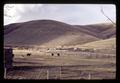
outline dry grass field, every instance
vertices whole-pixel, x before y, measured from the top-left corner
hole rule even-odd
[[[46,52],[34,51],[16,50],[13,51],[15,56],[14,57],[13,69],[8,70],[7,73],[6,79],[87,79],[115,79],[116,75],[116,55],[114,54],[110,54],[91,52],[87,52],[77,51],[79,52],[71,51],[57,51],[57,50],[53,52],[53,51]],[[27,56],[27,53],[31,53],[31,55],[29,56]],[[55,54],[52,57],[51,53]],[[61,54],[58,57],[57,53]]]

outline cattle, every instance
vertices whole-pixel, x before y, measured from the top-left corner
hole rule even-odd
[[[59,55],[61,54],[57,53],[58,56],[61,56]]]
[[[51,53],[52,56],[55,56],[53,55],[55,54]]]
[[[27,53],[27,56],[30,56],[31,54],[32,53]]]

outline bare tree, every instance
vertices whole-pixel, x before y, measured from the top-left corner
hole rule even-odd
[[[4,8],[4,16],[8,17],[12,17],[13,16],[9,15],[9,11],[15,6],[10,5],[12,6],[8,5],[5,5]]]
[[[116,23],[115,23],[104,13],[103,8],[102,6],[101,8],[101,13],[110,21],[112,21],[110,22],[114,25],[116,25]]]

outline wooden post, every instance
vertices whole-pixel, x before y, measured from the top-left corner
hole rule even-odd
[[[91,74],[89,72],[88,79],[91,79]]]
[[[60,80],[61,78],[61,74],[62,70],[61,72],[62,66],[60,66]]]
[[[7,69],[5,67],[4,69],[4,77],[6,80],[6,73]]]
[[[49,79],[49,70],[47,70],[47,79]]]

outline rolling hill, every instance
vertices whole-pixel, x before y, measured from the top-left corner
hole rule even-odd
[[[110,24],[103,25],[103,24],[80,26],[82,25],[72,25],[57,21],[51,20],[32,20],[34,21],[30,21],[21,23],[16,23],[4,26],[4,46],[8,45],[15,46],[28,46],[32,45],[37,46],[43,46],[50,47],[63,46],[80,45],[91,42],[96,41],[103,39],[106,39],[112,37],[115,37],[116,33],[116,28],[115,28]],[[108,36],[109,34],[109,37]]]
[[[107,39],[113,37],[117,36],[116,35],[116,29],[114,25],[110,23],[100,23],[100,24],[86,25],[83,26],[79,25],[75,25],[76,28],[80,30],[80,31],[85,33],[96,37],[102,39]]]
[[[106,39],[92,42],[81,45],[77,45],[74,47],[79,47],[90,48],[103,49],[109,48],[110,49],[116,49],[116,38],[108,38],[110,39]]]

